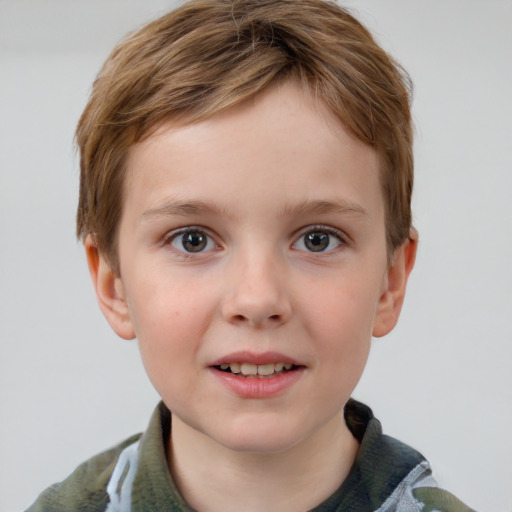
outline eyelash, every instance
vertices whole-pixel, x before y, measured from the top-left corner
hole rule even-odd
[[[303,229],[293,243],[292,248],[312,254],[329,254],[337,249],[348,245],[347,237],[343,232],[330,226],[320,225],[312,225]],[[187,258],[196,257],[209,252],[214,248],[219,248],[219,246],[205,228],[198,226],[188,226],[171,232],[164,237],[163,244],[172,248],[183,257]],[[321,249],[317,251],[305,249],[297,249],[297,245],[301,242],[306,246],[305,237],[309,234],[315,234],[323,233],[328,235],[327,243],[331,245],[331,237],[335,237],[338,242],[337,246],[329,250]],[[205,246],[196,251],[190,251],[173,246],[175,241],[187,234],[195,234],[197,233],[206,236]]]
[[[206,243],[205,248],[211,245],[218,248],[218,244],[216,244],[212,236],[208,234],[208,230],[199,226],[188,226],[171,232],[167,235],[165,237],[163,241],[164,245],[170,246],[183,257],[188,258],[200,255],[204,253],[212,251],[212,246],[206,251],[202,249],[197,251],[189,251],[175,247],[173,243],[183,237],[188,234],[203,234],[206,238]]]
[[[292,247],[296,247],[299,242],[304,242],[306,235],[314,233],[325,233],[330,237],[334,237],[338,240],[338,245],[330,250],[309,251],[305,250],[310,254],[329,254],[340,248],[346,247],[348,244],[347,236],[341,231],[331,226],[321,225],[313,225],[301,230],[300,235],[293,244]],[[331,240],[329,239],[328,243],[330,244]]]

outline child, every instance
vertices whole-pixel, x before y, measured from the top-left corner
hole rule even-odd
[[[143,435],[137,435],[82,464],[67,480],[46,490],[29,511],[85,510],[90,511],[358,511],[470,510],[448,492],[436,488],[428,462],[415,450],[383,434],[369,407],[350,399],[368,358],[371,336],[385,336],[397,322],[418,243],[410,215],[413,161],[408,79],[403,71],[373,40],[367,31],[343,9],[322,0],[196,0],[137,31],[115,49],[101,70],[76,132],[82,162],[77,234],[83,239],[100,308],[116,333],[127,340],[137,337],[146,371],[162,399]]]

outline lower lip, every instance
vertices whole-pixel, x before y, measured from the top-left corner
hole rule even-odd
[[[291,387],[300,380],[304,373],[305,368],[300,368],[277,375],[274,377],[266,377],[262,378],[256,377],[240,377],[228,372],[221,371],[211,367],[212,374],[225,386],[231,391],[242,398],[268,398],[279,395]]]

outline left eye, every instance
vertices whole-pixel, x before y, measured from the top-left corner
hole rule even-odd
[[[294,245],[295,248],[301,250],[311,252],[329,252],[342,245],[343,241],[337,234],[325,229],[315,229],[308,231],[301,236]]]
[[[210,250],[214,248],[215,244],[211,237],[209,236],[203,231],[195,229],[184,230],[173,235],[171,242],[172,247],[182,252],[193,253],[197,253]]]

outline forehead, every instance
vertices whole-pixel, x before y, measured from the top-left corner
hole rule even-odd
[[[366,208],[378,210],[383,206],[379,183],[379,161],[377,153],[373,149],[350,134],[321,101],[313,98],[293,82],[284,82],[271,87],[253,98],[202,121],[188,125],[163,124],[146,140],[131,147],[128,156],[125,189],[125,207],[146,211],[169,199],[192,196],[197,201],[208,202],[220,200],[226,208],[242,196],[245,209],[249,210],[272,198],[272,208],[286,209],[295,202],[340,200],[350,203],[366,202]]]

